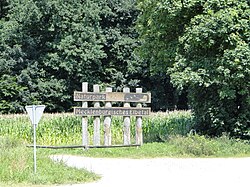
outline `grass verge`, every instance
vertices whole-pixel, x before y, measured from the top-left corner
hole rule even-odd
[[[55,163],[49,159],[49,155],[58,154],[70,154],[82,156],[95,157],[127,158],[133,158],[137,159],[144,158],[167,157],[183,158],[210,157],[250,157],[250,147],[249,143],[239,140],[231,139],[226,136],[224,136],[217,138],[209,138],[195,134],[196,135],[180,136],[176,135],[169,138],[166,142],[156,143],[148,143],[138,148],[134,147],[126,148],[109,148],[82,150],[84,149],[61,149],[57,150],[45,149],[37,149],[37,174],[34,176],[33,167],[33,148],[27,148],[17,140],[9,138],[0,138],[0,150],[1,148],[0,157],[0,186],[8,186],[19,187],[28,186],[37,187],[42,185],[43,187],[55,184],[68,184],[90,182],[99,179],[99,176],[84,170],[66,167],[63,162]]]
[[[56,163],[52,162],[49,158],[49,152],[41,150],[37,150],[37,172],[38,173],[34,174],[33,167],[33,149],[27,148],[22,144],[20,142],[10,138],[2,137],[0,141],[0,150],[1,148],[0,156],[0,180],[1,186],[16,186],[14,185],[23,186],[41,185],[62,184],[66,184],[81,183],[90,182],[99,179],[99,176],[93,173],[87,171],[74,168],[66,167],[63,162]]]
[[[71,154],[84,156],[91,157],[100,157],[123,158],[134,158],[138,159],[143,158],[168,157],[182,158],[213,157],[250,157],[250,147],[249,143],[239,140],[231,139],[227,136],[223,136],[218,138],[210,138],[202,136],[195,134],[196,135],[180,136],[176,135],[169,138],[166,142],[162,142],[148,143],[140,147],[120,148],[110,148],[88,149],[87,151],[82,149],[73,149],[51,150],[43,150],[51,153],[49,154]]]
[[[177,158],[198,157],[250,157],[250,147],[249,143],[239,140],[231,139],[227,136],[223,136],[218,138],[210,138],[194,134],[186,135],[193,128],[193,121],[190,111],[176,111],[168,113],[156,113],[144,119],[143,129],[144,145],[138,148],[134,147],[128,148],[118,148],[90,149],[86,151],[82,149],[63,149],[59,150],[37,149],[37,174],[33,175],[33,149],[25,147],[22,142],[28,144],[32,144],[32,129],[27,115],[10,115],[0,116],[0,186],[14,186],[14,187],[50,185],[55,184],[62,184],[81,183],[93,181],[99,179],[99,176],[84,170],[80,170],[66,167],[63,163],[54,163],[49,159],[49,155],[56,154],[70,154],[93,157],[138,158],[173,157]],[[81,118],[77,118],[71,114],[46,114],[37,128],[37,143],[47,145],[70,145],[74,144],[81,145]],[[114,118],[112,124],[112,144],[121,144],[123,138],[122,125],[122,118]],[[131,128],[131,138],[134,138],[135,130],[135,124]],[[90,118],[90,129],[93,129],[92,118]],[[89,131],[90,139],[92,139],[93,131]],[[131,118],[132,124],[134,124],[135,118]]]

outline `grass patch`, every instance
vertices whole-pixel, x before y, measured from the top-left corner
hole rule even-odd
[[[55,163],[49,159],[49,155],[47,151],[37,150],[37,172],[38,173],[34,174],[33,167],[33,149],[27,148],[22,144],[14,139],[1,137],[0,151],[0,177],[2,185],[10,186],[14,186],[15,184],[27,186],[28,185],[45,184],[66,184],[91,182],[100,178],[94,173],[89,172],[85,170],[81,170],[74,168],[66,167],[63,162]]]
[[[223,136],[218,138],[210,138],[194,134],[188,134],[193,127],[193,119],[190,111],[175,111],[166,113],[156,113],[144,119],[143,126],[144,145],[138,148],[134,147],[128,148],[116,148],[94,149],[85,150],[81,149],[62,149],[58,150],[42,149],[37,149],[37,175],[33,174],[33,149],[24,147],[27,144],[32,144],[33,131],[27,115],[6,115],[0,116],[0,186],[12,186],[16,187],[58,184],[66,184],[90,182],[99,179],[99,176],[84,170],[80,170],[66,167],[63,163],[54,163],[49,159],[49,155],[56,154],[71,154],[83,156],[94,157],[129,158],[134,158],[138,159],[143,158],[168,157],[184,158],[191,157],[245,157],[250,156],[250,147],[249,143],[239,140],[231,139],[227,136]],[[42,119],[37,129],[37,144],[50,145],[81,145],[81,118],[68,114],[45,114]],[[122,118],[117,117],[112,119],[112,144],[121,144],[123,139],[122,124],[123,126]],[[90,143],[93,136],[93,118],[89,118],[89,131]],[[131,140],[134,139],[135,131],[135,118],[131,118]]]
[[[82,156],[95,157],[124,158],[133,158],[138,159],[145,158],[168,157],[180,158],[213,157],[245,157],[250,156],[250,146],[246,141],[231,139],[226,136],[223,136],[219,138],[209,138],[195,134],[195,135],[182,136],[176,135],[169,138],[166,142],[148,143],[140,147],[120,148],[112,148],[90,149],[86,150],[80,149],[61,149],[57,150],[45,149],[37,149],[37,174],[34,176],[33,169],[33,148],[27,148],[17,140],[9,138],[1,138],[0,149],[1,149],[0,156],[0,186],[25,186],[61,184],[83,183],[93,181],[99,179],[99,176],[84,170],[78,170],[80,169],[66,167],[63,162],[55,163],[49,159],[49,155],[58,154],[69,154]]]
[[[181,136],[179,136],[173,137],[169,139],[169,143],[178,149],[178,153],[179,155],[195,157],[239,157],[250,156],[250,146],[248,142],[242,140],[238,140],[227,137],[229,136],[225,136],[214,138],[210,138],[205,136],[201,136],[196,134],[194,135],[189,135],[185,137]]]
[[[194,135],[182,136],[176,135],[171,137],[165,142],[161,142],[147,143],[140,147],[120,148],[105,148],[82,150],[84,149],[72,149],[54,150],[50,150],[50,154],[73,154],[90,157],[99,157],[122,158],[134,158],[138,159],[143,158],[168,157],[182,158],[193,157],[191,158],[202,157],[246,157],[250,156],[250,147],[249,143],[239,140],[231,139],[227,136],[223,136],[218,138],[210,138],[202,136],[196,134]]]

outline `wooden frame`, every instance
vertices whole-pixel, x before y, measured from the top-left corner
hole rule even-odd
[[[93,92],[88,92],[88,83],[83,81],[82,86],[82,92],[76,91],[74,93],[74,101],[82,101],[82,107],[74,107],[74,114],[82,117],[82,146],[86,148],[89,147],[102,147],[100,144],[100,116],[104,116],[104,143],[103,147],[111,147],[111,126],[112,116],[123,116],[123,142],[124,146],[132,145],[130,139],[130,116],[136,116],[136,145],[143,145],[142,124],[142,117],[150,114],[151,109],[143,107],[142,103],[151,103],[151,93],[142,93],[142,88],[137,88],[135,93],[131,93],[129,88],[124,88],[122,92],[112,92],[112,88],[106,88],[106,92],[100,92],[100,88],[99,85],[93,85]],[[88,116],[94,116],[94,129],[93,146],[90,146],[88,142]],[[112,102],[123,102],[123,107],[112,107]],[[94,107],[88,107],[88,102],[94,102]],[[100,106],[100,102],[105,102],[105,106],[103,107]],[[131,107],[130,103],[136,103],[136,107]]]

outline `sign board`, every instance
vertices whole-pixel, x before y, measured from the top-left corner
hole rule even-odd
[[[150,103],[151,101],[151,93],[132,93],[114,92],[95,93],[93,92],[79,92],[75,91],[74,94],[74,101],[101,101],[120,102],[131,102]]]
[[[37,125],[38,124],[40,120],[42,115],[45,108],[45,105],[32,105],[28,106],[25,106],[25,108],[28,114],[32,124],[35,125]]]
[[[114,116],[123,116],[123,142],[125,146],[131,144],[130,137],[131,116],[136,116],[135,135],[137,145],[142,145],[143,141],[142,130],[142,116],[150,115],[151,109],[149,108],[145,108],[145,103],[151,103],[151,93],[148,92],[144,93],[142,92],[142,88],[136,88],[135,92],[130,92],[130,88],[126,87],[123,88],[123,92],[112,92],[112,87],[107,87],[104,92],[100,92],[100,85],[93,85],[93,92],[88,92],[88,82],[82,82],[82,91],[74,91],[74,101],[82,101],[82,107],[74,107],[74,114],[82,117],[82,145],[87,149],[89,143],[88,136],[88,116],[94,116],[93,125],[93,144],[98,147],[101,143],[100,139],[101,139],[100,133],[101,131],[101,119],[105,120],[104,121],[104,146],[110,146],[112,141],[111,140],[111,118]],[[113,102],[118,102],[119,106],[124,106],[122,107],[112,107]],[[89,104],[95,107],[89,107],[88,108]],[[101,115],[104,118],[100,118]]]
[[[142,116],[149,115],[151,110],[150,108],[129,108],[121,107],[103,108],[89,108],[75,107],[74,109],[74,113],[75,115],[86,116],[111,116],[109,115],[116,116]]]

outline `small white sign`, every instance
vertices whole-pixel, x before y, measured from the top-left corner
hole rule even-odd
[[[25,108],[30,118],[31,122],[33,125],[37,125],[38,124],[40,120],[42,115],[45,108],[45,105],[32,105],[28,106],[25,106]]]

